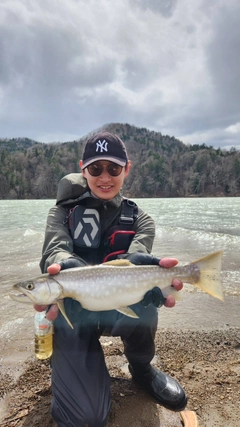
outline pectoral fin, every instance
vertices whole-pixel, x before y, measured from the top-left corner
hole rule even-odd
[[[131,308],[127,307],[121,307],[117,309],[117,311],[129,317],[134,318],[139,318],[139,317]]]
[[[63,300],[59,300],[58,302],[57,300],[57,305],[61,313],[67,322],[69,326],[73,329],[74,329],[72,324],[67,316],[66,312],[65,311],[64,304]]]

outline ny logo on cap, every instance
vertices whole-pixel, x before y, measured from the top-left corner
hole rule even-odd
[[[101,154],[104,151],[108,152],[106,151],[108,151],[107,146],[108,146],[108,142],[104,139],[103,141],[99,140],[97,141],[96,146],[96,151],[97,153],[100,149]]]

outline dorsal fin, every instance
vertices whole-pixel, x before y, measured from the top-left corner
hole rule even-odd
[[[116,259],[118,260],[113,260],[105,262],[103,265],[109,265],[121,267],[122,266],[133,266],[135,265],[131,263],[131,262],[126,259]]]

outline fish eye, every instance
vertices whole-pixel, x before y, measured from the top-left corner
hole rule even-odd
[[[26,289],[29,290],[33,290],[34,288],[34,286],[32,282],[28,283],[27,282]]]

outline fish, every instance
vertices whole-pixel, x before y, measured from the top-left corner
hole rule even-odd
[[[176,297],[178,293],[171,284],[174,278],[178,278],[184,283],[189,283],[210,295],[224,301],[223,289],[221,278],[222,250],[203,257],[186,265],[169,268],[145,265],[134,265],[127,260],[115,260],[93,266],[80,267],[63,270],[55,275],[43,274],[35,278],[19,282],[13,285],[10,297],[17,302],[26,302],[39,305],[50,305],[56,303],[68,323],[72,328],[72,325],[65,312],[63,300],[67,297],[78,301],[84,309],[91,311],[101,311],[116,310],[130,317],[138,317],[130,306],[141,301],[146,293],[155,287],[159,287],[166,298],[170,294]]]

